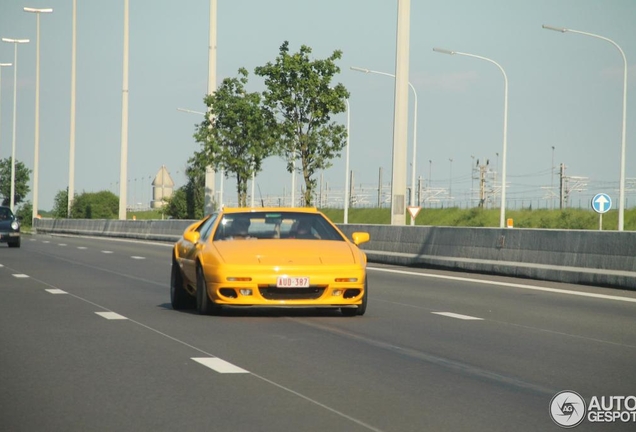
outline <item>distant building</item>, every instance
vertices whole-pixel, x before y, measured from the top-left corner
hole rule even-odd
[[[173,195],[174,182],[164,164],[155,177],[152,183],[153,191],[153,198],[151,202],[151,207],[154,209],[160,208],[165,205],[164,198],[169,198]]]

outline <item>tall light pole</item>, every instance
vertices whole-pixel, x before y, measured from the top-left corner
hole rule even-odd
[[[350,107],[349,100],[345,99],[347,110],[347,135],[346,146],[345,169],[345,180],[344,203],[344,224],[348,224],[349,195],[350,183],[349,177],[349,173],[350,137]]]
[[[551,146],[552,150],[552,154],[551,171],[551,187],[550,189],[551,193],[550,198],[551,196],[551,207],[554,208],[553,192],[554,182],[554,169],[555,171],[554,164],[554,156],[555,146]]]
[[[497,66],[502,73],[504,78],[504,109],[503,132],[502,168],[502,184],[501,193],[500,216],[500,228],[505,228],[506,181],[507,146],[507,129],[508,107],[508,79],[504,70],[500,64],[491,59],[485,57],[467,53],[437,48],[433,48],[433,51],[451,55],[459,55],[471,57],[487,61]]]
[[[627,62],[625,54],[619,45],[611,39],[598,35],[586,32],[565,28],[543,25],[542,28],[563,33],[567,32],[579,34],[607,41],[616,47],[622,56],[624,68],[623,77],[623,99],[622,122],[622,136],[621,145],[620,168],[619,188],[618,231],[624,231],[624,215],[625,193],[625,163],[626,141],[626,118],[627,96]]]
[[[449,166],[450,164],[449,173],[449,200],[453,201],[452,200],[452,167],[453,159],[451,158],[449,158]]]
[[[71,215],[71,212],[74,195],[75,156],[75,132],[76,102],[76,30],[77,0],[73,0],[72,23],[72,37],[71,70],[71,95],[70,118],[69,158],[69,179],[67,197],[67,214],[70,219]]]
[[[410,0],[399,0],[397,8],[396,55],[394,98],[393,144],[392,161],[391,202],[391,225],[404,225],[406,212],[405,194],[406,190],[406,179],[404,175],[407,171],[406,160],[408,132],[408,86],[409,64],[410,24]]]
[[[411,189],[410,206],[415,206],[414,198],[414,194],[416,171],[416,163],[417,141],[417,114],[418,102],[417,93],[413,85],[409,81],[408,84],[413,92],[414,98],[413,140],[412,162],[411,181]],[[376,71],[358,67],[349,67],[353,70],[365,73],[369,73],[387,76],[395,78],[394,74]],[[414,218],[411,216],[411,225],[414,225]]]
[[[124,0],[124,25],[123,48],[123,75],[122,98],[122,117],[121,140],[120,169],[120,186],[119,209],[119,220],[126,220],[127,204],[127,164],[128,142],[128,99],[129,95],[128,88],[128,71],[129,49],[129,0]]]
[[[17,60],[17,50],[18,44],[28,43],[30,39],[20,39],[2,38],[2,42],[13,43],[14,45],[14,80],[13,115],[12,153],[11,158],[11,176],[10,199],[10,208],[12,212],[14,211],[15,189],[15,161],[16,139],[16,130],[17,108],[17,71],[18,67]]]
[[[2,101],[1,96],[1,92],[2,86],[1,87],[2,78],[1,80],[2,74],[2,68],[4,67],[8,67],[12,66],[12,63],[0,63],[0,112],[1,110],[1,101]],[[1,141],[1,129],[0,127],[0,143]],[[1,122],[1,111],[0,113],[0,124]]]
[[[39,108],[40,104],[39,100],[40,78],[40,17],[41,13],[52,13],[54,9],[48,8],[36,8],[24,7],[23,11],[36,14],[36,72],[35,95],[35,107],[34,148],[34,166],[32,210],[32,220],[36,219],[38,214],[38,196],[39,174]]]
[[[209,31],[208,62],[208,76],[207,91],[209,95],[213,94],[216,90],[216,63],[217,41],[217,0],[210,0]],[[212,213],[215,209],[215,204],[216,200],[215,195],[216,190],[215,181],[215,170],[210,166],[206,167],[204,186],[204,213],[207,215]],[[213,124],[212,114],[210,112],[209,116],[210,124]],[[222,191],[219,199],[222,201]]]

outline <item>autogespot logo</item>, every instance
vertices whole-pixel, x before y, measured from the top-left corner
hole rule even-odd
[[[586,413],[586,404],[583,398],[576,392],[566,390],[558,393],[553,397],[550,403],[550,415],[553,421],[559,426],[566,428],[572,428],[578,425],[584,420]]]

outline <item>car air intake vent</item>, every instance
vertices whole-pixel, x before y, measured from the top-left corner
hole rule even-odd
[[[316,299],[322,296],[326,287],[324,286],[311,286],[307,288],[278,288],[274,286],[259,286],[259,291],[261,295],[264,298],[268,300],[293,300]]]

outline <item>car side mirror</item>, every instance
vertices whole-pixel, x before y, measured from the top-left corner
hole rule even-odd
[[[189,231],[183,234],[183,236],[185,241],[189,242],[194,244],[197,243],[200,237],[200,233],[196,231]]]
[[[354,244],[359,245],[363,243],[368,242],[370,239],[369,233],[365,232],[354,232],[352,235],[352,239]]]

